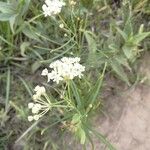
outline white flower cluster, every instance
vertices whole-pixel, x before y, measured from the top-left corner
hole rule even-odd
[[[34,90],[34,91],[37,93],[33,95],[33,99],[35,100],[35,103],[28,103],[28,108],[32,110],[31,111],[33,115],[28,116],[28,121],[30,121],[37,120],[41,117],[46,113],[49,111],[50,107],[50,103],[46,102],[45,101],[41,99],[41,96],[46,94],[46,91],[44,87],[43,86],[39,87],[41,86],[36,86]]]
[[[37,103],[29,103],[28,106],[29,110],[30,108],[31,110],[34,115],[32,116],[28,116],[28,121],[38,120],[40,118],[40,114],[39,116],[38,114],[41,108],[41,104]]]
[[[80,58],[77,57],[73,58],[63,57],[62,59],[54,61],[55,62],[51,63],[49,67],[53,70],[49,73],[47,68],[46,68],[43,70],[41,75],[49,77],[48,78],[48,83],[51,79],[54,83],[55,81],[58,85],[58,83],[63,80],[72,80],[73,78],[78,76],[80,78],[84,75],[81,73],[85,71],[85,67],[83,65],[79,64]]]
[[[52,16],[60,13],[63,6],[65,6],[65,2],[64,2],[61,0],[45,0],[45,4],[42,6],[43,12],[46,18],[46,16]]]
[[[36,92],[33,96],[33,99],[36,100],[40,98],[42,94],[43,95],[44,95],[46,91],[45,88],[46,87],[41,86],[41,88],[38,84],[34,89],[35,93]]]

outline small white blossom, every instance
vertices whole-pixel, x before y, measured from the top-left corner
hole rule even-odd
[[[76,6],[76,2],[73,0],[71,0],[70,3],[70,5],[74,6],[75,4]]]
[[[36,114],[40,111],[39,110],[37,107],[33,107],[32,109],[32,113],[35,114]]]
[[[67,34],[65,32],[64,37],[67,37]]]
[[[28,116],[28,121],[38,120],[38,119],[48,112],[51,108],[50,102],[48,103],[47,101],[41,100],[37,100],[36,103],[31,103],[34,105],[32,106],[34,107],[30,108],[33,116]],[[29,103],[28,106],[32,104],[30,103]]]
[[[37,85],[34,90],[35,91],[41,95],[45,93],[46,89],[45,91],[45,87],[41,86],[41,87],[38,85]]]
[[[47,76],[48,74],[48,69],[46,68],[42,71],[41,75],[43,76]]]
[[[52,107],[52,105],[50,99],[48,98],[47,97],[46,91],[44,87],[42,86],[36,86],[34,90],[36,92],[33,96],[34,103],[28,103],[28,108],[32,110],[31,111],[32,115],[30,116],[28,116],[28,121],[37,120],[48,112]],[[43,95],[43,97],[40,96]]]
[[[34,120],[33,116],[28,116],[28,121],[30,122]]]
[[[39,120],[40,116],[39,115],[35,115],[33,116],[34,120],[37,120],[35,121]]]
[[[37,103],[33,105],[35,106],[32,107],[32,113],[35,114],[39,112],[42,106],[40,106],[42,105]]]
[[[39,95],[35,94],[32,96],[33,100],[36,100],[40,98]]]
[[[45,0],[45,3],[42,7],[43,11],[43,15],[44,13],[45,17],[48,16],[52,16],[60,13],[63,6],[65,6],[65,2],[64,2],[61,0]]]
[[[33,108],[34,104],[35,103],[28,103],[28,108],[31,109]]]
[[[51,63],[49,67],[53,70],[49,73],[48,72],[47,78],[48,76],[48,83],[51,79],[54,83],[55,81],[58,85],[58,83],[63,80],[68,80],[68,79],[72,80],[73,78],[78,76],[80,78],[84,75],[81,73],[85,71],[85,67],[83,65],[79,64],[80,58],[78,57],[73,58],[69,57],[70,58],[66,57],[61,58],[63,59],[57,60]]]
[[[60,28],[64,28],[64,24],[60,24],[59,26]]]
[[[44,95],[46,91],[45,88],[46,87],[41,86],[41,87],[38,85],[37,85],[34,90],[34,91],[37,93],[33,95],[33,99],[35,100],[40,98],[42,94],[43,95]]]

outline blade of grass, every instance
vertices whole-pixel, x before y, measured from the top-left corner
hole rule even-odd
[[[88,96],[88,102],[89,104],[93,104],[95,101],[99,93],[99,91],[101,87],[103,80],[105,72],[107,65],[107,63],[105,63],[105,65],[103,69],[103,71],[98,80],[94,87],[91,91]]]
[[[9,42],[1,36],[0,35],[0,40],[1,40],[5,43],[14,48],[16,48],[16,46],[15,46],[11,43]]]
[[[72,83],[70,85],[75,98],[77,103],[77,108],[80,108],[82,106],[81,101],[80,94],[79,96],[78,88],[77,88],[75,83],[74,82],[74,81],[69,82]]]
[[[100,139],[100,141],[104,143],[108,148],[110,150],[118,150],[106,139],[107,138],[95,130],[91,128],[88,129],[91,130],[91,131],[96,137]]]
[[[19,76],[19,78],[22,82],[28,92],[32,99],[33,94],[32,91],[24,79]]]
[[[14,142],[17,143],[29,133],[40,121],[39,119],[38,121],[37,121],[30,126],[19,138]]]
[[[44,63],[49,63],[62,56],[73,48],[76,44],[74,44],[65,51],[60,54],[59,54],[56,56],[50,59],[42,61],[39,62]]]
[[[11,76],[10,72],[10,68],[8,66],[7,74],[7,78],[6,89],[6,93],[5,106],[5,111],[7,112],[9,105],[8,106],[9,102],[10,88],[10,83],[11,79],[10,76]]]

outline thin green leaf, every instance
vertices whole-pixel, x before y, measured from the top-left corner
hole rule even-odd
[[[114,58],[113,61],[112,59],[110,66],[111,64],[112,68],[121,79],[129,85],[130,85],[130,83],[127,76],[122,67]]]
[[[133,37],[132,42],[136,44],[137,44],[150,35],[150,32],[145,32],[138,34]]]
[[[70,84],[71,88],[77,103],[77,107],[80,108],[81,106],[81,97],[79,93],[78,89],[75,83],[73,82],[75,81],[71,81]]]
[[[89,52],[93,53],[96,52],[97,48],[96,40],[95,40],[93,35],[89,34],[89,32],[85,31],[87,32],[84,32],[86,39],[88,43],[88,46]]]
[[[61,57],[72,49],[76,44],[74,44],[71,46],[60,54],[59,54],[56,56],[50,59],[41,61],[39,62],[43,63],[49,63],[60,57]]]
[[[30,43],[28,42],[23,42],[20,47],[21,53],[22,56],[24,57],[28,56],[25,54],[25,52],[30,45]]]
[[[21,140],[32,130],[33,130],[33,128],[41,121],[39,120],[35,122],[21,135],[21,136],[17,139],[15,143],[17,143]]]
[[[15,4],[3,2],[0,2],[0,11],[3,13],[7,13],[12,14],[16,12],[16,8],[15,10],[16,7],[13,5]]]
[[[38,61],[36,61],[31,65],[31,70],[33,74],[41,65],[42,64]]]
[[[31,97],[33,96],[32,90],[30,88],[24,79],[19,76],[19,78],[22,82],[28,92]]]
[[[41,42],[41,41],[37,35],[35,33],[35,28],[31,26],[25,26],[25,28],[23,28],[22,32],[28,37],[35,40],[39,42]]]
[[[81,144],[85,144],[86,136],[85,131],[80,127],[78,130],[78,135],[80,138],[80,142]]]
[[[13,14],[4,13],[0,13],[0,21],[9,21],[11,19],[12,15]]]
[[[11,16],[9,20],[10,26],[13,33],[14,33],[14,26],[16,19],[16,18],[18,15],[19,14],[15,14]]]
[[[120,29],[121,28],[116,27],[117,31],[118,31],[125,41],[126,41],[128,37],[125,32]]]
[[[11,78],[10,72],[10,68],[8,68],[7,73],[7,77],[6,90],[6,94],[5,105],[5,109],[7,112],[9,102],[10,88],[10,84],[11,80],[10,76]]]
[[[99,91],[102,85],[103,80],[105,72],[107,65],[107,64],[106,62],[102,73],[96,83],[93,89],[89,92],[88,98],[87,102],[88,100],[88,104],[93,104],[96,100],[99,94]]]
[[[128,59],[131,59],[133,55],[133,51],[132,47],[126,45],[125,44],[122,48],[125,55]]]
[[[117,150],[106,138],[106,137],[101,134],[93,129],[91,128],[89,128],[92,132],[95,136],[96,134],[96,137],[100,139],[100,141],[104,143],[108,148],[110,150]]]
[[[14,48],[15,48],[17,47],[5,39],[1,36],[0,35],[0,40],[1,40],[5,43],[6,43],[10,46]]]

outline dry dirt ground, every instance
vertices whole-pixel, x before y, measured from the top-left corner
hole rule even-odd
[[[104,106],[106,111],[104,116],[100,117],[96,117],[96,126],[97,130],[104,134],[111,143],[115,146],[117,150],[150,150],[150,87],[141,85],[122,93],[123,95],[112,96],[106,99],[105,106]],[[104,150],[108,148],[106,148],[101,146],[99,142],[95,140],[95,150]]]
[[[116,91],[114,94],[107,95],[105,96],[104,105],[104,113],[105,115],[100,116],[98,115],[95,119],[95,126],[100,133],[104,134],[110,142],[114,145],[117,150],[150,150],[150,58],[150,53],[144,56],[140,63],[139,72],[140,75],[143,75],[144,79],[146,79],[144,84],[140,84],[131,88],[127,90],[121,89],[120,85],[117,93]],[[103,146],[95,139],[94,146],[95,144],[95,150],[107,150],[107,148]],[[117,84],[113,83],[112,87],[113,87]],[[109,93],[111,92],[107,92],[105,93]],[[90,147],[89,150],[91,149]]]

